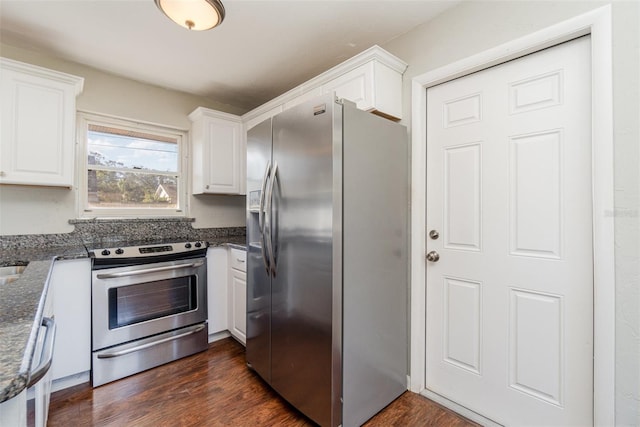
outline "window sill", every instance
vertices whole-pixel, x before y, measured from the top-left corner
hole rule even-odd
[[[195,222],[195,218],[172,216],[147,216],[143,217],[139,216],[131,217],[122,216],[116,217],[110,217],[102,216],[104,217],[70,219],[68,223],[73,225],[78,224],[86,224],[98,222],[130,223],[135,222],[145,223],[150,221],[163,222],[180,222],[191,223]]]

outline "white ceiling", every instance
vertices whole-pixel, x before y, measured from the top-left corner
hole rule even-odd
[[[269,100],[375,44],[381,45],[423,23],[455,4],[458,0],[439,1],[427,0],[301,0],[275,1],[223,0],[227,15],[221,26],[205,32],[191,32],[170,21],[155,5],[153,0],[0,0],[0,35],[3,43],[45,52],[51,55],[91,66],[118,75],[164,87],[208,97],[247,111]]]

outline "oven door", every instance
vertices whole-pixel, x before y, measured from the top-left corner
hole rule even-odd
[[[94,351],[206,321],[207,317],[207,274],[205,258],[191,259],[96,270],[92,271],[92,347]]]

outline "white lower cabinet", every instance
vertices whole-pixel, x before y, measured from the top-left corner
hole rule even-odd
[[[246,342],[246,251],[225,246],[208,248],[207,256],[208,325],[209,343],[230,335],[243,344]]]
[[[23,390],[22,392],[10,399],[0,404],[0,426],[22,427],[27,425],[27,391]]]
[[[229,309],[228,318],[229,330],[232,336],[243,344],[246,344],[246,251],[233,248],[231,248],[229,255],[229,286],[228,305]]]
[[[47,422],[52,383],[52,372],[50,367],[42,377],[37,371],[51,361],[51,340],[54,339],[54,346],[57,338],[54,308],[54,301],[55,297],[52,291],[50,280],[43,309],[43,321],[40,327],[36,341],[31,367],[31,376],[30,381],[38,381],[27,389],[0,405],[0,426],[22,427],[27,426],[45,427]],[[29,420],[27,416],[27,400],[34,400],[34,418]]]
[[[230,331],[232,335],[245,345],[246,341],[246,273],[236,270],[232,270],[231,273],[230,287],[231,295],[231,314]]]
[[[91,367],[91,262],[89,258],[70,260],[59,260],[54,262],[49,284],[53,299],[53,306],[57,328],[56,338],[51,369],[54,391],[88,381]]]
[[[57,340],[57,332],[52,331],[50,328],[56,329],[57,325],[55,320],[54,305],[55,296],[51,290],[51,282],[50,282],[43,312],[43,321],[39,332],[31,368],[31,375],[37,375],[36,371],[42,364],[46,364],[48,359],[47,354],[48,348],[50,349],[48,341],[53,338],[48,334],[54,334],[53,339]],[[50,367],[45,375],[27,391],[28,398],[34,398],[35,420],[35,427],[45,427],[47,424],[50,397],[52,390],[52,372]],[[48,353],[50,358],[51,353]]]
[[[208,326],[209,342],[216,340],[215,334],[219,334],[228,330],[228,321],[227,316],[228,310],[227,306],[228,282],[228,248],[224,246],[209,248],[207,254],[207,293],[208,315]]]

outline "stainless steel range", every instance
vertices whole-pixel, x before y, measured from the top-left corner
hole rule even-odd
[[[95,387],[207,349],[207,281],[206,244],[202,242],[182,242],[168,244],[105,248],[89,252],[93,262],[92,271],[92,385]]]

